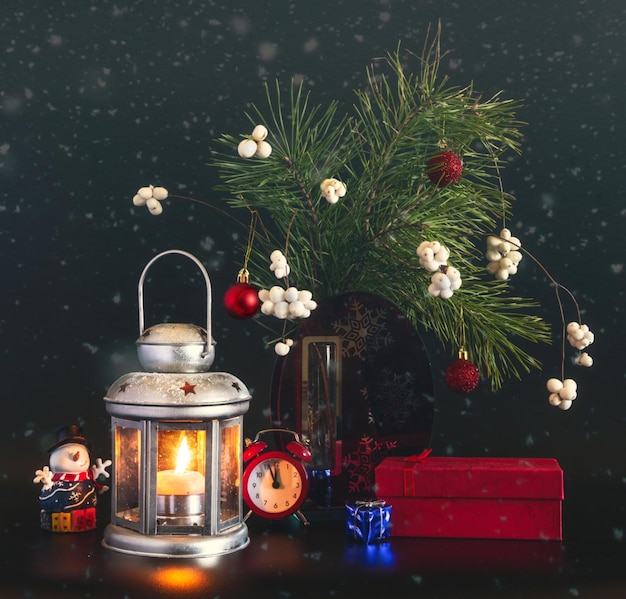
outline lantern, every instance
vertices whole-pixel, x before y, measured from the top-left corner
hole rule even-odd
[[[112,521],[105,529],[103,544],[110,549],[131,554],[165,557],[206,557],[232,552],[245,547],[249,543],[247,527],[243,521],[241,488],[242,466],[242,434],[243,416],[249,408],[250,393],[241,380],[225,372],[207,372],[214,360],[214,342],[211,335],[211,288],[208,274],[201,263],[192,255],[179,250],[169,250],[154,257],[145,267],[138,284],[140,337],[137,341],[139,359],[146,372],[127,373],[114,382],[105,396],[106,408],[111,417],[113,454]],[[193,260],[205,276],[207,295],[207,329],[189,324],[163,323],[144,329],[143,284],[149,267],[165,254],[180,254]]]

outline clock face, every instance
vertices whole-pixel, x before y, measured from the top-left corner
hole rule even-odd
[[[254,512],[262,516],[270,518],[280,518],[288,516],[296,512],[306,498],[308,487],[308,479],[306,471],[301,463],[287,454],[276,451],[265,453],[254,458],[245,468],[243,480],[243,488],[244,498],[249,508]]]

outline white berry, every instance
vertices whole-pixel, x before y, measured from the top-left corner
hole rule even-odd
[[[163,208],[161,204],[156,198],[150,198],[146,201],[146,205],[151,214],[155,215],[159,215],[163,212]]]
[[[302,302],[296,300],[290,303],[289,304],[289,312],[292,317],[298,318],[302,316],[305,312],[305,308]]]
[[[257,150],[257,143],[252,139],[244,139],[239,143],[238,148],[238,154],[243,158],[250,158],[256,154]]]
[[[268,134],[268,131],[266,127],[262,125],[257,125],[253,130],[251,135],[252,139],[256,142],[261,142],[265,140]]]
[[[137,193],[142,199],[147,200],[153,197],[153,195],[152,190],[153,190],[152,186],[147,186],[139,189]]]
[[[275,277],[279,279],[284,278],[288,276],[290,272],[290,268],[287,264],[283,267],[277,267],[274,269]]]
[[[277,342],[274,347],[275,349],[275,353],[280,356],[284,356],[288,354],[290,350],[290,346],[283,342]]]
[[[549,403],[553,406],[559,406],[562,401],[558,393],[551,393],[549,396]]]
[[[264,141],[257,142],[256,153],[255,151],[256,156],[263,159],[269,157],[272,152],[272,147],[268,142]]]
[[[266,315],[272,315],[274,311],[274,304],[275,303],[270,300],[265,300],[261,305],[261,312]]]
[[[286,319],[289,313],[289,306],[288,302],[284,301],[279,302],[274,304],[274,314],[277,318],[282,319]]]
[[[285,294],[285,290],[279,286],[273,286],[269,291],[269,299],[275,304],[283,301]]]
[[[276,262],[278,260],[282,257],[284,258],[284,257],[283,253],[279,250],[278,249],[273,251],[270,255],[270,259],[272,262]]]
[[[548,391],[552,393],[557,393],[563,388],[563,384],[561,380],[556,378],[552,378],[547,381],[547,385],[546,386]]]
[[[579,356],[575,358],[574,362],[579,365],[586,367],[591,367],[593,364],[593,359],[588,353],[584,352],[579,355]]]
[[[312,300],[312,292],[308,290],[300,290],[298,293],[298,300],[306,304],[308,302]]]
[[[451,283],[448,277],[443,272],[438,272],[431,277],[431,281],[433,285],[437,288],[441,290],[450,288]]]
[[[167,199],[168,195],[168,191],[166,188],[162,187],[154,187],[153,191],[152,189],[152,194],[154,198],[160,201]]]
[[[285,301],[290,302],[294,302],[298,300],[299,293],[297,288],[293,287],[290,287],[284,291],[284,297]]]

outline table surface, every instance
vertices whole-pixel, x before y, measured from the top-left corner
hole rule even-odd
[[[622,488],[587,483],[566,485],[563,542],[396,538],[382,544],[362,545],[346,538],[343,521],[336,519],[313,520],[306,528],[295,517],[279,521],[266,521],[254,515],[248,519],[250,545],[234,553],[210,559],[162,559],[125,555],[101,547],[102,532],[107,522],[108,502],[103,501],[98,514],[98,529],[86,533],[62,534],[42,531],[38,523],[38,504],[30,489],[10,493],[3,510],[1,555],[3,576],[0,582],[0,595],[5,599],[80,597],[115,599],[174,597],[232,598],[369,597],[525,597],[542,598],[575,597],[626,598],[626,549],[624,541],[624,500]]]

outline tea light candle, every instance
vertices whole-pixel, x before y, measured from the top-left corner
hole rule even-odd
[[[205,478],[200,472],[187,469],[192,457],[186,437],[184,437],[178,450],[175,469],[161,471],[157,472],[157,495],[170,496],[178,496],[199,495],[205,493]]]
[[[157,472],[157,495],[193,495],[205,493],[205,477],[200,473],[196,471],[187,471],[179,472],[176,470],[166,470]]]

